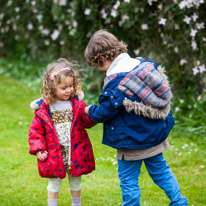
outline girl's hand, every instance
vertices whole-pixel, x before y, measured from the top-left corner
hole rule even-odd
[[[39,150],[36,154],[37,158],[42,161],[43,161],[47,158],[43,157],[42,153],[46,153],[48,156],[48,152],[46,150],[42,151],[44,150],[40,151]]]
[[[85,112],[88,116],[89,114],[89,109],[91,105],[90,105],[86,107],[85,108]]]

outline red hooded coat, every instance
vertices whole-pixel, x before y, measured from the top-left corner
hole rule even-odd
[[[40,176],[49,178],[58,177],[62,179],[66,177],[66,172],[61,152],[61,147],[52,122],[49,113],[49,106],[44,101],[38,110],[35,111],[35,116],[30,127],[29,132],[29,142],[30,146],[29,153],[35,155],[39,151],[44,150],[48,150],[48,158],[44,161],[40,161],[38,158],[38,168]],[[92,147],[91,143],[85,128],[89,128],[95,125],[95,124],[84,111],[85,105],[85,101],[79,101],[73,97],[72,101],[72,105],[74,117],[72,125],[71,134],[71,176],[79,176],[83,174],[87,174],[91,172],[95,169],[95,164]]]

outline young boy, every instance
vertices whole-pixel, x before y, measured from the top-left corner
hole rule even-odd
[[[170,103],[172,96],[165,74],[157,70],[156,63],[142,58],[134,59],[127,54],[127,47],[124,42],[120,41],[112,34],[104,30],[98,30],[92,37],[89,42],[85,51],[85,56],[86,60],[90,66],[96,66],[99,70],[106,71],[106,77],[104,81],[103,91],[99,98],[100,105],[92,105],[84,109],[89,115],[92,120],[98,123],[103,122],[104,126],[103,144],[110,146],[117,149],[118,167],[118,173],[120,180],[120,185],[122,192],[123,203],[122,206],[135,206],[140,205],[140,189],[138,185],[138,181],[141,167],[143,161],[154,183],[164,190],[166,194],[171,201],[169,206],[188,206],[187,198],[181,195],[180,188],[175,176],[167,164],[163,156],[162,152],[168,149],[169,145],[167,137],[174,124],[173,116],[170,111]]]

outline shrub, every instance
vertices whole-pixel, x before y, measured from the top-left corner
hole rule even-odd
[[[41,0],[25,0],[23,1],[17,0],[1,1],[0,22],[1,27],[0,32],[0,55],[19,59],[33,59],[39,62],[48,62],[48,56],[54,58],[61,56],[65,57],[70,56],[75,57],[75,60],[82,61],[83,57],[83,53],[89,39],[96,30],[103,28],[111,32],[128,44],[129,52],[132,56],[141,56],[152,59],[165,66],[167,70],[173,86],[173,92],[179,95],[183,92],[193,92],[197,96],[203,93],[206,87],[205,56],[204,58],[206,44],[205,15],[205,0],[165,0],[161,1],[153,0],[142,1],[128,0],[117,0],[113,1],[107,0],[102,1],[86,0],[77,0],[73,1],[65,0],[55,0],[51,1]],[[96,72],[92,72],[96,76]]]

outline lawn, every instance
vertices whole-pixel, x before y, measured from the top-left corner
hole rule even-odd
[[[1,162],[0,167],[0,205],[5,206],[47,206],[47,178],[41,178],[38,174],[36,157],[28,154],[29,145],[27,140],[29,127],[34,114],[29,107],[30,102],[40,96],[39,89],[33,89],[22,81],[18,81],[11,78],[0,76],[0,158]],[[183,195],[188,197],[190,206],[206,206],[206,151],[204,147],[198,144],[193,140],[175,135],[175,131],[168,137],[172,148],[164,153],[166,159],[169,165],[177,177]],[[117,173],[116,154],[116,150],[101,144],[102,138],[102,123],[87,131],[92,142],[96,161],[96,170],[88,175],[82,177],[82,206],[116,206],[121,205],[122,201],[121,196],[121,191],[119,187],[119,181]],[[164,192],[155,185],[152,181],[143,165],[140,177],[141,197],[142,206],[164,206],[169,205],[169,201]],[[71,205],[71,199],[68,190],[68,183],[65,178],[59,196],[59,205],[64,206]]]

